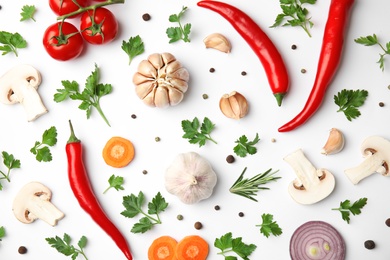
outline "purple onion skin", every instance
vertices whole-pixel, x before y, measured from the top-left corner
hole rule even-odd
[[[328,223],[321,221],[309,221],[297,228],[293,234],[290,241],[290,255],[292,260],[344,260],[346,249],[344,240],[336,229]],[[317,254],[315,255],[310,255],[311,250]]]

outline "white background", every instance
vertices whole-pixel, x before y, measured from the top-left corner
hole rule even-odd
[[[93,187],[104,209],[129,242],[135,260],[146,260],[149,246],[154,239],[163,235],[169,235],[179,240],[185,236],[196,234],[205,238],[210,245],[209,260],[223,259],[213,245],[215,238],[232,231],[234,237],[242,237],[244,242],[256,244],[257,248],[249,259],[289,260],[289,243],[291,236],[297,227],[310,220],[323,220],[334,226],[344,238],[347,249],[346,259],[390,259],[389,245],[390,229],[383,223],[390,217],[389,196],[390,179],[376,174],[354,186],[346,177],[343,170],[358,165],[361,161],[360,144],[368,136],[379,135],[389,139],[390,77],[390,63],[386,61],[384,73],[376,62],[381,51],[378,46],[366,47],[355,43],[353,39],[375,33],[383,43],[390,41],[389,15],[390,2],[384,0],[356,1],[347,32],[342,62],[320,109],[305,125],[289,133],[278,133],[277,129],[296,115],[303,108],[313,83],[330,1],[321,1],[308,8],[314,25],[310,39],[302,29],[289,27],[269,28],[280,11],[278,0],[225,1],[240,8],[254,19],[272,39],[284,58],[291,78],[291,86],[282,106],[278,107],[269,87],[262,65],[251,49],[227,21],[212,11],[197,7],[196,1],[158,0],[131,0],[122,5],[108,6],[116,15],[120,25],[120,32],[115,41],[104,46],[87,46],[81,57],[67,62],[52,60],[42,47],[42,35],[46,28],[57,20],[46,1],[9,0],[0,2],[0,30],[19,33],[28,41],[28,48],[19,50],[18,59],[11,54],[0,57],[0,75],[18,64],[31,64],[41,72],[43,80],[39,92],[49,112],[33,122],[26,121],[22,105],[8,106],[0,104],[0,151],[6,151],[21,160],[21,169],[11,171],[11,183],[2,182],[5,188],[0,193],[0,226],[5,226],[7,234],[0,245],[0,259],[68,259],[47,244],[45,238],[70,234],[74,245],[83,234],[89,239],[85,251],[89,259],[125,259],[122,253],[110,239],[79,206],[68,184],[65,144],[69,136],[68,119],[72,120],[76,134],[82,141],[85,151],[85,160]],[[141,60],[155,52],[171,52],[190,72],[190,86],[182,103],[175,107],[162,110],[145,106],[135,94],[132,78]],[[185,205],[164,189],[164,172],[177,154],[194,150],[209,160],[218,176],[218,183],[211,198],[194,205]],[[300,147],[315,167],[329,169],[336,178],[336,188],[328,198],[314,205],[304,206],[293,202],[286,189],[295,176],[291,168],[282,158]],[[12,202],[19,189],[30,181],[40,181],[53,191],[52,202],[67,215],[54,228],[40,220],[28,225],[19,222],[13,215]],[[112,126],[107,126],[95,110],[88,121],[84,112],[78,109],[78,101],[53,102],[53,95],[61,85],[61,80],[77,80],[82,86],[94,68],[94,62],[100,67],[101,82],[113,84],[113,93],[101,99],[101,106]],[[143,191],[148,201],[160,191],[169,203],[167,210],[161,214],[162,224],[143,234],[134,234],[129,231],[138,218],[128,219],[122,216],[122,197]],[[267,185],[271,190],[259,192],[257,203],[230,193],[229,188],[245,167],[249,167],[245,176],[250,177],[271,168],[279,171],[280,181]],[[108,139],[117,134],[134,142],[136,153],[134,161],[125,168],[115,169],[105,164],[101,155],[102,149]],[[182,136],[181,120],[208,117],[217,125],[212,135],[218,144],[209,143],[200,148],[187,142]],[[370,93],[358,119],[349,122],[333,102],[333,96],[343,89],[366,89]],[[250,113],[239,122],[226,118],[219,110],[218,103],[221,96],[235,89],[248,98]],[[180,11],[183,5],[189,6],[182,23],[192,23],[191,42],[169,44],[165,29],[175,25],[168,22],[169,15]],[[58,131],[58,143],[52,148],[53,160],[47,163],[36,161],[30,149],[46,129],[55,126]],[[226,164],[225,157],[233,153],[234,141],[243,134],[252,139],[257,132],[260,137],[257,154],[243,158],[236,157],[236,163]],[[345,134],[346,142],[344,150],[338,154],[326,156],[319,153],[332,127],[338,128]],[[363,197],[368,197],[368,202],[359,216],[351,216],[350,224],[342,220],[340,212],[330,210],[346,199],[353,201]],[[204,48],[203,38],[215,31],[224,34],[232,43],[232,52],[228,54]],[[127,55],[121,50],[122,41],[139,34],[145,43],[145,53],[135,58],[129,67]],[[282,236],[265,238],[254,225],[260,224],[263,212],[272,214],[283,230]],[[125,180],[124,191],[111,190],[103,196],[108,178],[113,174],[123,176]],[[26,4],[37,6],[36,21],[19,22],[21,7]],[[371,251],[364,248],[363,244],[366,239],[375,240],[377,247]],[[21,244],[28,248],[28,254],[22,256],[16,251]],[[192,225],[197,221],[204,223],[202,230],[196,230]],[[147,22],[141,19],[143,13],[149,13],[153,19]],[[185,216],[181,222],[175,218],[178,214]],[[201,97],[204,92],[210,97],[206,100]],[[220,205],[220,211],[214,211],[214,205]],[[298,45],[296,50],[290,49],[293,44]],[[208,72],[211,67],[216,68],[214,73]],[[304,75],[300,72],[302,68],[308,70]],[[247,71],[247,76],[241,76],[241,71]],[[379,107],[378,102],[384,102],[385,107]],[[161,142],[154,142],[157,136],[161,138]],[[243,212],[245,216],[239,217],[238,212]],[[70,21],[78,25],[78,19]]]

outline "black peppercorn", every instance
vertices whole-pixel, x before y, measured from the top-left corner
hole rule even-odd
[[[143,170],[142,173],[145,175],[148,173],[147,170]]]
[[[297,50],[297,47],[294,43],[291,47],[291,49],[295,50],[296,48]]]
[[[384,107],[384,103],[383,102],[379,102],[379,106],[382,107]]]
[[[212,73],[216,71],[215,70],[214,68],[210,68],[209,71],[210,72]]]
[[[202,97],[204,99],[208,99],[208,95],[207,94],[203,94]]]
[[[220,210],[220,206],[219,205],[215,205],[214,208],[216,210]]]
[[[244,215],[244,213],[243,212],[239,212],[238,216],[239,214],[239,217],[243,217]]]
[[[375,248],[375,242],[371,240],[368,240],[364,242],[364,244],[365,248],[370,249],[370,250]]]
[[[233,155],[229,155],[226,157],[226,161],[229,163],[233,163],[235,160],[234,156]]]
[[[146,13],[142,15],[142,19],[145,21],[149,21],[151,18],[150,14]]]
[[[202,223],[198,221],[199,222],[195,222],[194,226],[196,230],[197,229],[198,230],[202,228],[203,227]]]
[[[27,253],[27,248],[25,246],[21,246],[18,248],[18,252],[21,254],[23,254]]]
[[[247,74],[247,72],[246,71],[242,71],[241,74],[242,76],[246,76]]]
[[[387,219],[386,219],[385,223],[389,228],[390,226],[390,218],[389,218]]]
[[[137,117],[134,113],[133,115],[132,113],[131,118],[136,119]]]
[[[301,69],[301,73],[304,73],[302,74],[306,73],[306,69],[302,68],[304,69]]]

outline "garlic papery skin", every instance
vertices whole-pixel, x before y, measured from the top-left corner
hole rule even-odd
[[[220,109],[221,111],[226,117],[238,120],[242,118],[247,115],[249,108],[247,100],[243,95],[236,91],[233,91],[229,94],[224,94],[221,98],[219,104]]]
[[[219,33],[213,33],[209,35],[208,35],[203,41],[207,49],[208,48],[212,48],[221,51],[221,52],[230,53],[232,47],[230,41],[223,35]]]
[[[178,197],[184,204],[194,204],[210,197],[217,182],[217,176],[208,161],[197,153],[193,152],[186,153],[182,153],[178,155],[167,169],[165,173],[165,186],[168,192]]]
[[[333,128],[330,131],[329,136],[324,146],[321,151],[321,153],[327,155],[334,154],[339,152],[343,149],[345,141],[344,135],[343,134],[339,129]]]

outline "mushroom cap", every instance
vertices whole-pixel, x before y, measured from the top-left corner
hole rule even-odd
[[[35,196],[40,198],[41,200],[50,201],[52,194],[50,190],[44,185],[38,182],[31,182],[22,187],[16,196],[13,202],[13,210],[14,214],[18,220],[24,223],[28,224],[34,221],[37,217],[29,211],[28,205],[29,199],[27,198]]]
[[[296,188],[293,180],[290,184],[288,188],[289,195],[298,203],[303,204],[313,204],[322,200],[331,194],[334,189],[335,185],[335,179],[332,173],[325,169],[318,169],[320,178],[321,180],[318,185],[314,186],[309,190],[304,189],[304,187],[301,189]]]
[[[17,89],[21,84],[28,84],[37,90],[42,81],[40,72],[31,65],[24,64],[20,64],[7,71],[4,75],[0,77],[0,101],[4,104],[14,104],[19,102],[19,99],[17,95],[18,92]]]
[[[380,153],[380,156],[383,160],[383,168],[380,172],[382,175],[387,176],[390,174],[389,170],[390,160],[390,141],[380,136],[371,136],[367,138],[366,138],[361,145],[361,151],[363,155],[365,158],[377,153],[378,157]]]

